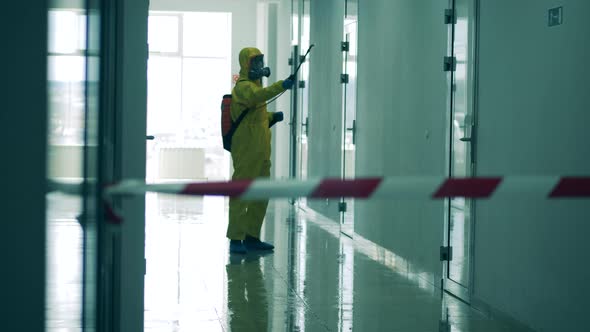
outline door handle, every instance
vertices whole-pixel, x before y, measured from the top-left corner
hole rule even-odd
[[[349,131],[352,131],[352,144],[355,145],[356,145],[356,120],[353,120],[352,127],[353,128],[345,128]]]
[[[146,138],[146,140],[154,140],[155,138],[155,136],[151,135],[147,135]]]
[[[464,137],[459,139],[461,140],[459,141],[466,142],[471,142],[472,140],[472,138],[470,137]]]
[[[305,122],[300,125],[304,128],[304,132],[307,137],[308,135],[308,126],[309,120],[307,116]]]

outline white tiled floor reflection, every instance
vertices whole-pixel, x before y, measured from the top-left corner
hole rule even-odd
[[[225,280],[225,262],[227,258],[227,250],[225,241],[219,241],[224,237],[225,231],[222,226],[227,218],[223,198],[177,198],[167,195],[147,194],[146,199],[146,248],[147,270],[145,282],[145,331],[222,331],[221,311],[225,306],[226,284],[220,281]]]
[[[466,331],[515,331],[519,329],[504,322],[488,319],[465,304],[441,293],[421,276],[409,274],[397,265],[395,254],[376,247],[366,240],[354,240],[340,235],[338,224],[309,213],[290,214],[289,205],[281,201],[270,205],[263,237],[276,245],[275,253],[262,256],[254,254],[243,256],[228,255],[226,234],[227,204],[224,198],[179,198],[154,194],[148,196],[146,253],[148,264],[146,279],[146,306],[145,331]]]
[[[55,193],[47,194],[47,271],[46,292],[47,296],[46,305],[46,332],[68,332],[81,331],[82,299],[82,248],[83,234],[82,229],[75,217],[81,212],[81,199],[77,197]]]

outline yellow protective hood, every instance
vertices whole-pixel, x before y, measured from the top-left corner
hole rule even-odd
[[[248,47],[242,49],[239,54],[240,72],[240,80],[249,80],[248,75],[250,68],[252,58],[258,55],[262,54],[260,50],[254,47]]]

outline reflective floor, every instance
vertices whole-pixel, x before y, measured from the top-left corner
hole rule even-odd
[[[81,213],[81,199],[77,197],[56,193],[52,193],[47,195],[47,249],[46,314],[46,331],[51,332],[81,331],[82,301],[82,247],[83,231],[75,217]]]
[[[227,201],[222,197],[182,198],[166,195],[149,194],[146,198],[146,246],[147,272],[145,282],[145,331],[177,332],[182,331],[478,331],[519,331],[518,327],[504,321],[492,320],[452,297],[442,293],[431,284],[432,276],[407,273],[409,262],[357,235],[354,241],[341,233],[339,225],[309,211],[291,209],[288,203],[281,200],[270,205],[262,236],[276,245],[275,253],[266,255],[229,255],[225,235],[227,219]],[[81,277],[81,229],[72,217],[79,208],[79,200],[58,196],[49,198],[47,331],[80,331]]]
[[[155,194],[147,196],[146,254],[147,258],[145,331],[446,331],[518,331],[517,327],[505,322],[490,319],[449,295],[443,294],[422,276],[408,274],[394,254],[363,239],[353,240],[341,234],[339,225],[318,215],[300,209],[292,210],[285,201],[274,202],[269,208],[262,236],[276,245],[275,253],[266,255],[229,255],[225,235],[227,216],[226,203],[223,198],[180,198]]]

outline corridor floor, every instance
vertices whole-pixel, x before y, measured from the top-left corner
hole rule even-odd
[[[148,262],[145,289],[145,331],[511,331],[523,330],[509,322],[490,319],[448,294],[442,293],[422,276],[410,274],[397,264],[396,255],[365,240],[354,240],[341,233],[337,223],[301,209],[292,209],[287,202],[279,201],[270,205],[263,230],[263,238],[275,244],[276,248],[273,254],[229,255],[225,231],[227,223],[227,205],[223,198],[210,197],[198,198],[180,198],[164,195],[151,194],[147,196],[146,257]]]
[[[433,286],[432,276],[408,272],[408,262],[373,243],[356,236],[354,241],[341,233],[338,223],[311,212],[291,207],[286,201],[278,201],[270,205],[263,229],[263,238],[277,246],[273,254],[229,255],[225,233],[228,215],[226,199],[217,197],[192,198],[147,194],[146,199],[146,247],[147,273],[145,279],[145,331],[155,332],[214,331],[311,331],[406,331],[410,332],[493,331],[523,331],[508,321],[493,320]],[[47,332],[81,331],[81,259],[82,231],[74,217],[81,207],[79,199],[56,194],[49,196]]]

